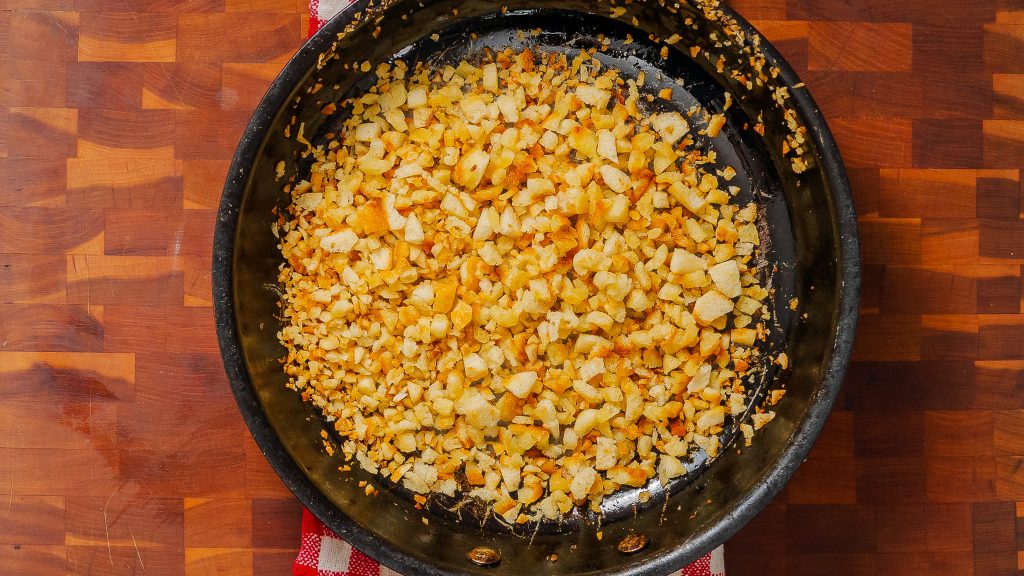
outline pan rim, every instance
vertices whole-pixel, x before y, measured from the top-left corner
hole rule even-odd
[[[271,122],[287,102],[295,85],[303,78],[321,53],[329,49],[337,34],[361,12],[378,3],[371,0],[355,0],[315,34],[289,60],[269,88],[247,124],[231,162],[218,210],[213,244],[212,287],[216,332],[228,381],[247,427],[262,453],[290,492],[308,509],[344,539],[375,560],[402,573],[446,576],[453,573],[404,553],[358,525],[320,493],[283,446],[260,405],[246,365],[235,316],[234,271],[233,267],[238,219],[253,164],[264,143]],[[808,405],[806,414],[784,447],[780,457],[754,488],[735,500],[733,508],[715,524],[693,534],[687,541],[667,548],[664,553],[641,562],[627,564],[603,574],[631,576],[676,570],[729,538],[760,512],[781,490],[807,456],[832,409],[848,367],[856,331],[861,287],[861,270],[856,213],[846,172],[835,140],[818,106],[806,89],[793,89],[801,80],[776,48],[730,7],[722,5],[718,8],[747,35],[760,37],[760,47],[767,65],[778,68],[782,85],[789,86],[792,104],[808,127],[830,187],[839,237],[837,300],[839,307],[832,346],[825,361],[821,386]]]

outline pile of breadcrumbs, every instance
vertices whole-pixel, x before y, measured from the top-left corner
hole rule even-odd
[[[644,487],[655,477],[664,483],[685,473],[684,461],[698,448],[715,458],[726,419],[747,409],[742,379],[753,363],[755,343],[764,338],[767,295],[751,267],[759,242],[755,206],[730,203],[738,188],[722,185],[736,174],[731,167],[711,173],[714,159],[696,150],[687,119],[677,112],[647,113],[641,80],[625,79],[584,52],[570,62],[565,55],[507,51],[486,57],[483,63],[409,69],[402,62],[378,67],[376,87],[346,104],[352,115],[334,140],[316,150],[310,178],[291,187],[292,207],[275,228],[286,263],[282,267],[285,368],[292,386],[323,411],[343,439],[343,453],[365,468],[422,495],[464,493],[486,502],[508,523],[559,517],[579,505],[597,509],[604,496],[624,487]],[[740,427],[747,438],[773,415],[766,412]]]

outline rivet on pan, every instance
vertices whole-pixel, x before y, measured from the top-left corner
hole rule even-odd
[[[488,566],[496,564],[501,561],[501,555],[499,551],[493,548],[485,546],[480,546],[470,550],[467,554],[467,558],[475,564],[482,566]]]
[[[641,550],[648,544],[648,538],[642,534],[631,534],[626,536],[618,543],[617,548],[622,554],[631,554]]]

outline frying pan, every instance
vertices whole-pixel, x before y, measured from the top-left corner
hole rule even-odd
[[[845,173],[835,143],[817,107],[792,70],[766,41],[729,9],[712,4],[636,1],[619,6],[590,0],[398,0],[382,5],[360,0],[342,12],[300,49],[273,83],[241,138],[224,190],[214,240],[213,287],[218,335],[225,367],[242,415],[266,458],[301,502],[338,534],[375,559],[405,575],[500,574],[549,574],[630,575],[667,573],[697,559],[737,531],[773,498],[807,455],[834,402],[851,352],[859,300],[860,270],[855,214]],[[724,433],[728,446],[712,461],[698,453],[685,476],[643,500],[635,489],[608,497],[601,514],[578,513],[562,521],[506,527],[474,506],[434,499],[420,507],[399,487],[385,485],[356,466],[342,473],[341,453],[320,437],[325,425],[317,411],[287,387],[276,333],[280,327],[277,272],[282,260],[270,227],[289,199],[275,173],[283,160],[286,182],[308,175],[310,160],[295,137],[299,130],[316,145],[339,126],[346,111],[324,114],[321,109],[370,88],[376,64],[401,59],[443,63],[479,57],[482,49],[508,47],[570,52],[599,47],[597,57],[630,77],[644,71],[650,91],[673,86],[673,98],[651,106],[684,110],[697,106],[693,130],[700,131],[707,113],[724,113],[727,122],[717,137],[699,136],[697,145],[717,152],[719,164],[736,167],[740,202],[755,201],[761,207],[762,275],[772,285],[772,334],[763,350],[766,360],[784,351],[790,360],[786,369],[767,361],[748,385],[755,403],[762,403],[770,389],[785,388],[775,420],[760,430],[749,448],[735,441],[736,421]],[[467,552],[483,546],[495,562],[483,567],[468,560]],[[365,496],[360,481],[370,481],[382,489],[376,496]]]

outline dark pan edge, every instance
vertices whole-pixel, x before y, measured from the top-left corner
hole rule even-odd
[[[774,469],[715,526],[692,537],[690,541],[697,549],[710,551],[716,544],[727,540],[763,510],[782,489],[797,469],[806,459],[830,414],[843,382],[852,352],[856,332],[861,292],[861,262],[857,216],[846,171],[835,140],[820,110],[807,89],[791,89],[791,101],[810,131],[828,180],[835,207],[841,252],[838,264],[840,281],[838,293],[839,314],[836,323],[834,342],[824,373],[822,386],[807,408],[807,415],[795,432]],[[782,84],[792,87],[801,83],[800,78],[774,46],[747,21],[730,7],[723,4],[718,7],[728,17],[734,19],[746,35],[758,34],[766,65],[778,68]],[[640,576],[653,572],[679,570],[679,549],[674,549],[661,558],[623,574]]]
[[[695,535],[688,541],[698,550],[709,551],[732,536],[764,509],[783,488],[799,466],[805,461],[830,414],[843,382],[852,352],[856,332],[861,292],[861,262],[857,216],[847,174],[835,140],[819,108],[805,87],[790,90],[792,104],[808,127],[819,154],[818,159],[826,172],[835,207],[841,252],[838,264],[840,281],[837,298],[839,307],[833,346],[825,368],[822,386],[807,408],[808,416],[795,431],[777,464],[761,481],[757,487],[737,502],[735,508],[713,527]],[[777,67],[783,85],[792,87],[801,83],[800,78],[774,46],[747,21],[730,7],[723,4],[718,7],[729,18],[734,19],[746,35],[760,35],[760,46],[768,66]],[[634,576],[679,570],[686,562],[679,562],[683,552],[677,547],[659,558],[623,573]]]
[[[318,56],[330,48],[336,35],[354,15],[378,3],[371,0],[357,0],[348,6],[308,40],[285,65],[268,89],[243,132],[229,169],[218,210],[214,233],[212,267],[212,290],[216,331],[221,355],[230,386],[245,423],[261,452],[285,485],[307,509],[349,543],[379,562],[397,571],[432,576],[448,576],[452,574],[383,545],[371,534],[355,523],[321,494],[292,459],[265,417],[249,376],[237,330],[233,289],[234,275],[233,262],[238,216],[249,178],[250,168],[262,145],[267,128],[280,110],[284,109],[292,94],[292,89],[308,71],[316,66]]]
[[[233,293],[233,261],[238,213],[247,185],[250,165],[261,148],[267,127],[291,97],[291,88],[316,64],[318,55],[330,48],[336,34],[351,20],[353,15],[379,3],[368,0],[356,0],[306,42],[288,62],[271,85],[243,133],[229,170],[218,212],[213,243],[212,284],[216,330],[225,370],[242,416],[261,451],[287,487],[314,514],[361,551],[399,572],[441,576],[453,574],[388,547],[354,522],[322,496],[288,454],[265,418],[249,377],[237,331]],[[819,153],[818,159],[827,173],[836,213],[841,251],[839,266],[840,286],[837,298],[840,306],[833,347],[825,369],[822,387],[807,409],[808,417],[802,421],[774,469],[716,525],[694,535],[684,547],[677,547],[641,565],[626,566],[613,574],[637,576],[674,571],[736,533],[774,498],[805,459],[827,419],[842,384],[852,350],[856,329],[861,287],[860,258],[856,216],[849,182],[835,141],[817,105],[806,89],[791,90],[791,100],[806,123]],[[778,67],[783,84],[793,86],[800,82],[797,74],[762,35],[760,46],[768,65]],[[749,35],[761,35],[729,6],[718,7]]]

